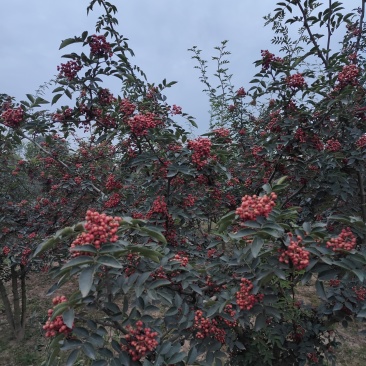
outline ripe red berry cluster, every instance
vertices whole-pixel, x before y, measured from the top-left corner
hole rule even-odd
[[[98,93],[99,103],[104,106],[109,105],[116,101],[116,99],[113,95],[109,90],[110,89],[103,88],[105,89],[100,89]]]
[[[290,261],[296,269],[299,270],[305,269],[309,265],[309,261],[310,253],[301,247],[302,238],[299,236],[297,236],[297,240],[293,239],[291,240],[289,245],[286,250],[282,250],[282,252],[279,258],[279,261],[288,264]]]
[[[331,139],[327,141],[325,146],[326,150],[330,151],[331,152],[335,152],[340,151],[342,146],[340,142],[338,140],[334,139]]]
[[[24,116],[24,114],[23,109],[20,107],[16,109],[9,108],[4,111],[1,115],[1,117],[3,120],[3,124],[9,127],[13,128],[17,128],[22,121]]]
[[[337,279],[333,279],[329,280],[329,286],[332,287],[338,287],[340,285],[341,281]]]
[[[182,256],[178,254],[176,254],[171,260],[177,261],[180,262],[183,267],[186,267],[187,266],[189,262],[189,258],[186,256]]]
[[[246,221],[251,220],[255,220],[257,217],[262,216],[268,217],[270,213],[275,205],[275,200],[277,199],[277,195],[273,192],[269,196],[265,195],[260,197],[256,195],[250,196],[246,195],[242,197],[242,201],[241,206],[236,209],[236,213],[242,220]]]
[[[195,202],[197,198],[197,197],[194,196],[190,194],[188,194],[185,198],[183,202],[183,207],[190,207],[194,206]]]
[[[154,213],[161,213],[166,215],[168,212],[167,203],[166,205],[165,197],[163,196],[158,196],[153,203],[151,208],[147,214],[146,216],[149,220]]]
[[[67,327],[65,323],[64,323],[61,315],[58,316],[51,320],[54,309],[49,309],[48,312],[48,319],[43,327],[44,330],[46,331],[45,336],[48,337],[53,337],[60,333],[64,333],[62,334],[67,335],[73,330],[71,328]],[[53,298],[52,302],[54,306],[67,301],[67,298],[64,296],[58,296],[54,298]]]
[[[107,177],[107,181],[105,186],[107,190],[111,190],[118,189],[122,188],[122,184],[118,181],[116,179],[115,175],[111,174]]]
[[[228,129],[224,128],[219,128],[217,129],[216,129],[212,131],[217,137],[221,137],[225,138],[229,136],[230,135],[230,131]]]
[[[131,116],[134,112],[136,108],[136,107],[130,100],[126,99],[122,99],[119,105],[120,110],[126,117]]]
[[[21,256],[21,264],[24,266],[28,263],[29,257],[31,253],[32,252],[30,248],[27,248],[23,250]]]
[[[283,62],[283,59],[279,57],[275,57],[275,55],[271,53],[267,50],[261,50],[262,62],[262,70],[268,70],[273,63],[274,62],[280,63]]]
[[[129,334],[125,335],[125,340],[127,341],[127,345],[123,344],[121,345],[121,349],[127,352],[131,357],[133,361],[137,361],[146,356],[150,352],[154,351],[158,344],[157,338],[159,333],[153,331],[149,328],[144,328],[142,321],[136,321],[136,327],[128,326],[126,327]]]
[[[6,256],[10,253],[10,248],[6,246],[4,248],[3,246],[2,252],[3,250],[3,255]]]
[[[306,142],[306,135],[305,131],[301,128],[298,128],[295,133],[294,138],[298,140],[299,142],[304,143]]]
[[[306,85],[305,80],[302,74],[301,73],[297,73],[297,74],[292,75],[287,78],[286,79],[286,85],[293,89],[301,89]]]
[[[146,136],[148,133],[149,129],[151,129],[162,125],[163,124],[162,120],[158,119],[156,115],[150,112],[148,112],[144,114],[138,114],[134,116],[127,120],[127,123],[131,130],[131,132],[137,136]]]
[[[242,98],[246,96],[246,93],[243,87],[240,87],[236,92],[236,96]]]
[[[225,343],[225,338],[226,334],[225,330],[218,327],[218,323],[217,320],[203,317],[203,313],[201,310],[197,310],[195,313],[193,329],[196,330],[195,337],[199,339],[203,339],[209,337],[213,337],[221,343]]]
[[[120,204],[122,197],[119,193],[113,193],[111,197],[105,202],[104,203],[104,207],[107,208],[111,208],[116,207]]]
[[[250,310],[258,301],[258,299],[256,295],[250,294],[253,288],[253,285],[251,281],[245,278],[241,278],[240,289],[240,290],[236,292],[235,297],[236,295],[236,302],[240,309],[243,310]]]
[[[101,214],[95,211],[88,210],[86,214],[86,218],[85,231],[78,235],[71,245],[71,248],[88,244],[94,245],[96,249],[100,249],[101,245],[108,242],[112,243],[118,241],[117,231],[122,218],[118,217],[107,216],[106,214]],[[74,252],[72,256],[77,256],[83,254],[80,252]]]
[[[181,107],[174,104],[171,108],[171,114],[173,115],[177,115],[182,114],[182,109]]]
[[[74,79],[79,71],[82,69],[82,65],[79,62],[72,60],[66,63],[59,66],[57,66],[57,70],[60,72],[59,75],[60,78],[66,78],[70,81]]]
[[[361,301],[364,301],[366,298],[366,288],[364,287],[358,287],[354,286],[352,289],[357,296],[357,299]]]
[[[89,41],[90,49],[92,54],[98,56],[107,56],[111,57],[113,54],[110,44],[106,41],[106,37],[102,35],[96,36],[98,35],[92,35]]]
[[[326,248],[331,248],[334,252],[341,251],[349,251],[355,248],[356,244],[356,238],[349,227],[348,227],[344,229],[343,229],[339,235],[335,238],[330,239],[326,244]]]
[[[362,148],[366,146],[366,134],[362,135],[358,140],[357,139],[356,146],[361,149]]]
[[[210,139],[208,138],[199,137],[199,138],[192,140],[191,139],[188,143],[188,148],[193,151],[191,158],[192,162],[196,165],[198,170],[202,169],[206,164],[207,166],[208,160],[207,160],[210,156],[211,148],[212,144]]]
[[[342,71],[338,74],[338,79],[339,85],[335,88],[338,89],[342,88],[349,84],[354,86],[358,84],[357,79],[357,78],[359,74],[359,68],[354,64],[349,64],[351,65],[346,65],[344,66]]]

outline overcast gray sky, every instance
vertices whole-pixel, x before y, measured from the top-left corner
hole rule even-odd
[[[218,46],[222,40],[229,40],[228,49],[232,52],[230,69],[234,75],[233,82],[236,87],[248,88],[248,83],[256,71],[253,65],[253,61],[260,58],[261,49],[274,49],[270,42],[272,35],[270,27],[264,28],[263,16],[272,11],[277,1],[271,0],[111,0],[118,7],[119,31],[129,39],[129,45],[137,56],[131,60],[145,71],[150,82],[160,83],[163,79],[179,81],[167,94],[169,103],[182,106],[184,111],[196,117],[199,128],[198,133],[204,133],[208,127],[209,121],[207,97],[201,92],[203,85],[198,81],[199,73],[193,68],[196,64],[187,50],[194,45],[203,50],[202,56],[209,60],[214,53],[213,47]],[[57,72],[56,67],[62,62],[61,55],[72,51],[72,47],[58,51],[61,40],[77,35],[86,30],[93,35],[95,20],[101,12],[97,5],[94,12],[86,15],[87,0],[16,0],[6,1],[2,0],[0,7],[0,32],[2,39],[0,46],[1,67],[0,72],[0,91],[13,96],[18,100],[23,99],[26,93],[32,93],[43,83],[51,79]]]

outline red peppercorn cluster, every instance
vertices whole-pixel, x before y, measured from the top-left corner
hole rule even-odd
[[[352,289],[357,296],[357,299],[361,301],[364,301],[366,298],[366,288],[364,287],[358,287],[354,286]]]
[[[225,306],[224,311],[224,312],[230,316],[233,320],[229,320],[222,317],[220,317],[220,320],[227,325],[227,326],[232,328],[237,326],[238,325],[238,321],[236,320],[234,320],[236,313],[237,312],[233,309],[233,305],[229,304]]]
[[[337,279],[333,279],[329,280],[329,286],[332,287],[338,287],[340,285],[341,281]]]
[[[211,319],[203,317],[203,313],[201,310],[197,310],[195,313],[193,328],[195,332],[196,330],[195,337],[199,339],[203,339],[209,337],[214,337],[218,341],[223,344],[225,343],[225,338],[226,334],[225,330],[218,327],[218,321],[214,319]]]
[[[275,55],[271,53],[267,50],[261,50],[262,62],[262,71],[267,70],[271,67],[274,62],[281,63],[283,62],[283,59],[279,57],[275,57]]]
[[[295,133],[294,138],[298,140],[299,142],[304,143],[306,142],[306,134],[304,130],[300,128],[298,128]]]
[[[70,81],[74,79],[79,71],[82,69],[82,65],[78,62],[73,60],[71,60],[66,63],[59,66],[57,66],[57,70],[60,72],[59,75],[60,78],[66,78]]]
[[[187,266],[189,262],[189,258],[186,256],[182,256],[178,254],[176,254],[171,260],[180,262],[183,267],[186,267]]]
[[[23,119],[24,115],[23,109],[20,107],[16,108],[18,109],[7,108],[1,115],[2,120],[3,118],[3,123],[4,125],[12,128],[16,128],[19,126]]]
[[[299,270],[305,269],[309,265],[309,261],[310,253],[304,249],[300,246],[302,241],[301,236],[297,236],[297,240],[293,239],[291,240],[289,245],[286,250],[283,250],[278,260],[282,263],[287,263],[291,262],[296,269]]]
[[[116,99],[113,95],[109,90],[110,89],[100,89],[98,93],[99,103],[104,106],[109,105],[116,101]]]
[[[243,87],[240,87],[236,92],[236,97],[238,97],[242,98],[246,96],[246,93]]]
[[[251,149],[251,150],[253,157],[257,158],[261,158],[261,155],[258,155],[262,152],[263,148],[259,146],[254,145]]]
[[[250,310],[258,301],[258,299],[256,295],[250,294],[253,288],[253,285],[251,281],[245,278],[241,278],[240,289],[240,290],[236,292],[235,297],[236,295],[236,302],[240,309],[243,310]]]
[[[67,335],[73,330],[71,328],[67,327],[63,320],[62,316],[60,315],[51,320],[54,309],[49,309],[48,312],[48,319],[43,327],[44,330],[46,331],[45,336],[49,338],[49,337],[53,337],[60,333],[64,333],[62,334]],[[53,298],[52,302],[54,306],[64,302],[67,302],[67,298],[64,296],[58,296],[54,298]]]
[[[91,54],[98,56],[107,56],[111,57],[113,54],[110,44],[106,41],[106,37],[102,35],[96,36],[98,35],[92,35],[89,41],[90,49],[91,50]]]
[[[111,208],[116,207],[120,204],[122,197],[119,193],[113,193],[111,197],[105,202],[104,203],[104,207],[107,208]]]
[[[10,252],[10,248],[6,246],[4,247],[3,247],[2,251],[4,256],[7,256]]]
[[[339,83],[336,88],[338,90],[348,85],[352,85],[354,86],[358,84],[357,78],[359,74],[359,69],[355,64],[351,64],[349,65],[345,65],[342,70],[338,75],[338,79],[337,77]]]
[[[148,112],[144,114],[138,114],[134,116],[127,120],[127,123],[131,130],[131,132],[137,136],[144,136],[148,134],[148,130],[162,125],[163,123],[161,120],[156,117],[156,115],[150,112]]]
[[[183,202],[183,207],[190,207],[194,206],[195,202],[197,198],[197,197],[194,196],[190,194],[188,194],[185,198]]]
[[[219,128],[212,131],[213,132],[214,132],[216,136],[217,137],[221,137],[225,138],[229,136],[230,135],[230,131],[228,129],[224,128]]]
[[[77,246],[81,246],[86,244],[90,244],[95,246],[95,248],[99,250],[102,244],[109,242],[115,242],[118,240],[117,231],[122,218],[118,217],[107,216],[106,214],[101,214],[95,211],[88,210],[86,214],[86,218],[85,231],[78,235],[71,245],[71,249]],[[74,252],[72,256],[77,256],[83,254],[80,252]]]
[[[331,152],[335,152],[340,151],[342,146],[340,142],[337,140],[332,138],[326,142],[325,149]]]
[[[118,181],[116,179],[115,175],[111,174],[107,177],[107,181],[105,186],[107,190],[111,190],[118,189],[122,188],[122,184]]]
[[[157,338],[159,333],[153,331],[149,328],[143,328],[143,321],[136,321],[136,327],[128,326],[126,328],[129,334],[124,337],[128,344],[121,344],[121,349],[127,352],[131,357],[133,361],[137,361],[146,356],[146,354],[155,350],[158,344]]]
[[[363,135],[357,140],[356,145],[359,149],[360,147],[360,149],[365,147],[366,145],[366,134]]]
[[[339,235],[335,238],[330,239],[326,244],[326,248],[331,248],[334,252],[341,251],[349,251],[355,248],[356,244],[356,238],[349,227],[348,227],[344,229],[343,229]]]
[[[305,80],[302,74],[301,73],[297,73],[297,74],[292,75],[287,78],[286,79],[286,85],[293,89],[301,89],[306,85]]]
[[[181,107],[174,104],[171,108],[171,114],[173,115],[177,115],[182,114],[182,109]]]
[[[269,196],[265,195],[260,197],[256,195],[250,196],[246,195],[242,197],[242,201],[241,206],[236,209],[236,214],[244,221],[252,220],[256,220],[257,217],[262,216],[268,217],[270,213],[275,205],[275,201],[277,198],[277,196],[273,191]]]
[[[165,215],[168,214],[168,210],[166,202],[164,196],[157,196],[157,197],[154,201],[151,208],[147,214],[148,215],[146,215],[148,219],[155,213],[161,213]]]
[[[208,162],[208,158],[210,157],[210,153],[212,144],[209,138],[207,138],[199,137],[199,138],[192,140],[191,139],[188,143],[188,148],[193,151],[191,158],[192,162],[196,165],[198,170],[202,169]]]
[[[29,257],[31,253],[32,252],[30,248],[27,248],[23,250],[21,256],[21,264],[24,266],[28,263]]]
[[[122,99],[119,105],[120,110],[126,117],[131,116],[134,112],[136,108],[136,107],[130,100],[126,99]]]

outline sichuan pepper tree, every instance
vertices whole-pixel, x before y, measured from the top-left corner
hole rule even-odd
[[[268,113],[264,108],[256,115],[245,110],[244,99],[272,93],[275,87],[285,94],[306,86],[293,63],[287,65],[289,74],[276,85],[246,92],[240,87],[234,94],[232,114],[241,108],[241,116],[229,126],[218,125],[206,136],[194,138],[174,120],[180,114],[193,124],[193,120],[176,105],[168,105],[162,92],[170,84],[165,81],[158,85],[148,84],[138,68],[131,66],[128,55],[132,53],[123,37],[117,31],[116,7],[102,0],[91,2],[88,11],[98,2],[106,12],[98,20],[93,36],[87,33],[62,41],[61,48],[77,43],[83,46],[82,52],[64,55],[68,61],[59,65],[53,104],[69,96],[71,105],[65,105],[52,112],[37,110],[45,101],[35,95],[18,104],[6,104],[2,115],[2,138],[13,146],[22,139],[30,139],[38,149],[37,155],[25,163],[47,178],[45,193],[56,197],[65,227],[45,239],[32,255],[31,263],[54,253],[61,253],[49,272],[57,279],[50,293],[68,283],[78,283],[80,290],[69,296],[55,296],[44,322],[45,336],[52,339],[46,364],[55,365],[62,350],[68,354],[66,364],[71,365],[82,359],[93,365],[246,364],[290,365],[321,364],[334,359],[334,349],[337,345],[333,324],[365,318],[364,268],[366,259],[361,243],[364,233],[364,221],[356,216],[338,215],[338,206],[316,220],[304,214],[304,208],[295,206],[303,191],[296,193],[294,160],[269,149],[272,137],[277,142],[279,130],[265,138],[257,122]],[[301,297],[301,287],[307,283],[318,297],[317,303],[310,303]],[[85,137],[77,139],[67,155],[62,137],[68,138],[80,130],[85,131]],[[118,95],[106,87],[106,81],[114,76],[122,80],[122,93]],[[85,207],[85,220],[73,226],[70,221],[79,217]],[[37,135],[49,136],[42,145],[35,139]],[[221,113],[220,104],[227,100],[220,97],[216,110]],[[278,158],[280,163],[275,170],[270,169]],[[52,229],[62,227],[61,219]],[[280,162],[290,172],[281,171]],[[290,177],[279,179],[279,172]],[[68,201],[60,201],[66,193]]]

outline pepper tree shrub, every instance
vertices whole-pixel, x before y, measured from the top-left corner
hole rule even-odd
[[[218,78],[217,87],[207,76],[207,63],[201,56],[201,52],[196,46],[192,49],[207,93],[210,99],[213,119],[212,128],[226,128],[231,148],[242,150],[238,161],[233,162],[233,168],[238,167],[236,175],[254,194],[264,184],[286,174],[292,183],[287,195],[286,205],[298,205],[302,208],[301,220],[325,220],[331,214],[361,215],[364,222],[366,218],[364,187],[365,179],[364,160],[365,156],[364,141],[365,100],[364,96],[365,60],[363,54],[365,45],[364,4],[361,0],[358,7],[349,13],[344,13],[342,2],[284,1],[278,3],[273,13],[265,17],[267,25],[271,25],[275,35],[272,41],[274,50],[261,50],[261,58],[256,63],[260,70],[250,82],[252,86],[246,89],[233,87],[227,65],[229,52],[225,50],[226,42],[217,48],[219,55],[212,57],[219,63],[215,74]]]
[[[88,208],[84,223],[62,229],[41,244],[32,256],[32,262],[55,251],[66,252],[52,271],[58,279],[51,291],[77,278],[80,291],[69,297],[56,297],[44,323],[45,335],[52,338],[47,364],[54,364],[61,350],[68,353],[68,364],[73,364],[80,357],[85,357],[95,364],[233,364],[265,362],[269,364],[319,362],[333,358],[333,348],[337,343],[332,332],[334,323],[364,316],[362,270],[365,262],[363,250],[355,241],[363,235],[363,222],[354,216],[329,215],[316,222],[302,220],[301,208],[288,205],[286,194],[293,187],[273,178],[261,189],[258,180],[256,189],[262,196],[254,195],[253,188],[240,175],[248,156],[235,145],[236,134],[223,128],[214,129],[209,135],[193,139],[174,119],[180,114],[193,124],[193,120],[176,105],[168,106],[162,93],[171,84],[164,81],[157,86],[147,84],[136,75],[141,70],[131,66],[127,54],[131,52],[125,39],[116,32],[115,6],[103,1],[97,1],[107,11],[97,20],[96,35],[83,35],[62,41],[61,48],[80,42],[85,52],[64,55],[69,61],[60,65],[53,104],[66,95],[75,106],[64,106],[53,112],[34,110],[45,102],[40,96],[30,96],[20,105],[6,106],[2,119],[4,139],[12,145],[22,138],[30,138],[40,151],[32,169],[47,169],[47,184],[59,200],[64,193],[73,200],[61,202],[59,214],[67,225],[80,214],[84,206],[73,206],[83,202]],[[45,135],[52,142],[55,132],[68,138],[79,129],[84,130],[91,136],[76,140],[77,148],[73,153],[52,155],[53,143],[42,145],[28,136]],[[301,303],[297,285],[310,282],[319,297],[319,304]],[[122,96],[116,96],[105,87],[106,76],[115,76],[123,81]],[[254,126],[245,137],[247,146],[256,141],[256,131]],[[240,88],[236,95],[242,99],[246,93]],[[329,232],[328,222],[335,227],[336,233]],[[250,170],[263,174],[257,165]],[[94,0],[87,9],[93,10]]]

